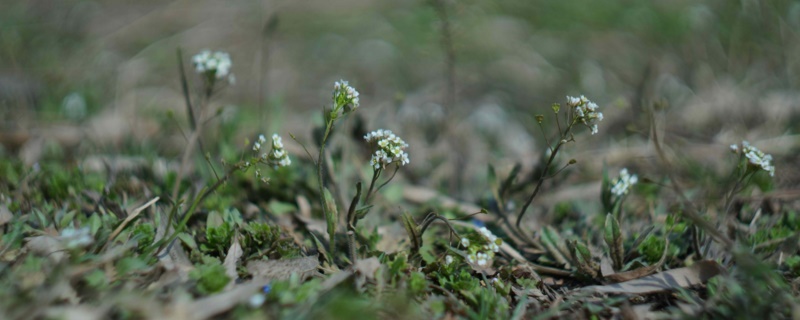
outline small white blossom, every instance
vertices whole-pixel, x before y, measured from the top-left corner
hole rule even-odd
[[[448,255],[445,258],[445,265],[449,265],[453,263],[454,260],[452,256]]]
[[[288,166],[292,163],[287,153],[284,149],[284,146],[282,142],[282,138],[277,134],[273,134],[272,139],[272,148],[267,158],[267,162],[275,167],[275,168]]]
[[[410,162],[407,154],[404,150],[409,146],[406,142],[389,130],[378,129],[365,135],[364,138],[368,143],[375,143],[379,148],[371,157],[370,164],[375,169],[385,168],[388,165],[395,162],[400,166],[408,164]]]
[[[731,144],[729,148],[732,153],[738,153],[738,145],[734,144]]]
[[[92,244],[94,240],[91,234],[91,230],[89,227],[85,227],[78,229],[72,227],[68,227],[60,231],[59,239],[66,247],[71,249],[85,247]]]
[[[747,141],[742,141],[742,153],[747,159],[750,164],[769,173],[770,176],[774,176],[775,168],[772,164],[772,156],[763,152],[755,147],[750,145]]]
[[[476,255],[477,261],[477,265],[481,266],[485,266],[488,262],[489,258],[490,258],[488,254],[480,252],[479,251]]]
[[[338,111],[338,108],[345,107],[345,113],[356,109],[360,106],[359,99],[359,93],[356,89],[349,85],[347,81],[341,80],[335,82],[334,87],[333,93],[334,109]]]
[[[231,72],[232,62],[228,53],[220,51],[212,52],[209,50],[203,50],[192,58],[193,64],[197,73],[208,75],[216,79],[226,79],[231,84],[235,83],[235,78]]]
[[[630,188],[638,182],[638,178],[635,174],[633,175],[629,174],[627,168],[623,168],[620,172],[619,176],[614,182],[611,192],[618,197],[620,197],[628,193]]]
[[[266,297],[265,295],[261,293],[257,293],[250,297],[249,301],[248,299],[248,304],[253,308],[257,308],[261,306],[266,301]]]
[[[580,97],[575,97],[567,96],[567,106],[571,108],[575,115],[575,119],[588,127],[593,135],[598,132],[598,128],[597,123],[603,120],[604,117],[602,112],[597,111],[598,105],[584,97],[582,94]]]
[[[466,238],[462,238],[460,244],[464,247],[469,247],[470,243],[470,241]]]

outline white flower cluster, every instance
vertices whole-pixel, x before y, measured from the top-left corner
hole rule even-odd
[[[630,188],[638,182],[638,178],[636,174],[630,175],[627,168],[623,168],[620,172],[619,176],[614,182],[611,192],[618,197],[620,197],[628,193]]]
[[[292,163],[286,151],[282,142],[282,138],[277,134],[273,134],[272,139],[272,148],[268,156],[266,154],[262,155],[262,158],[266,158],[269,164],[273,165],[275,168],[288,166]]]
[[[370,164],[375,169],[385,168],[385,167],[395,161],[400,166],[408,164],[409,162],[408,154],[404,151],[409,145],[402,139],[389,130],[378,129],[365,135],[364,138],[367,142],[377,142],[379,149],[371,157]]]
[[[65,246],[67,248],[71,249],[84,247],[92,244],[94,240],[91,234],[91,230],[89,227],[85,227],[78,229],[72,227],[68,227],[60,231],[59,239]]]
[[[253,150],[254,152],[258,152],[261,150],[262,146],[266,141],[266,139],[264,135],[262,134],[260,134],[256,142],[254,142],[253,146]]]
[[[576,119],[591,129],[592,136],[598,132],[597,123],[603,120],[603,113],[597,111],[598,105],[584,97],[582,94],[580,97],[575,97],[567,96],[567,106],[573,109],[575,113]]]
[[[775,168],[772,164],[772,156],[763,152],[755,147],[750,145],[747,141],[742,141],[742,153],[747,159],[749,163],[756,167],[768,172],[770,176],[774,176]],[[738,146],[734,144],[730,146],[731,150],[736,153],[738,153]]]
[[[197,73],[209,75],[217,79],[225,79],[232,84],[235,82],[235,78],[231,72],[232,62],[228,53],[220,51],[212,52],[209,50],[203,50],[192,58],[193,64]]]
[[[470,246],[470,241],[466,238],[462,238],[460,244],[467,249],[468,253],[467,257],[467,261],[482,267],[487,265],[499,250],[502,240],[498,238],[489,230],[485,227],[480,227],[479,232],[482,237],[481,241],[474,246]]]
[[[334,110],[337,110],[342,107],[347,107],[346,111],[350,111],[355,109],[359,107],[359,93],[356,89],[349,85],[347,81],[343,80],[335,81],[333,93],[334,106]]]

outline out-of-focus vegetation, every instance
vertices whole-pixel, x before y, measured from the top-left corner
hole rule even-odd
[[[0,5],[0,318],[21,318],[385,318],[647,318],[656,316],[704,318],[785,318],[798,316],[800,173],[796,167],[800,146],[800,3],[793,1],[397,1],[18,1]],[[375,169],[369,158],[377,146],[365,143],[364,135],[380,128],[390,129],[407,142],[408,166]],[[210,84],[194,71],[192,56],[203,49],[230,52],[236,82]],[[565,96],[588,96],[604,114],[596,135],[581,125],[566,127],[577,112]],[[280,133],[292,164],[283,168],[251,151],[260,134]],[[332,84],[342,78],[360,92],[358,108],[344,95],[331,101]],[[774,177],[746,151],[744,141],[771,155]],[[632,175],[618,180],[624,167]],[[264,153],[275,147],[264,142]]]

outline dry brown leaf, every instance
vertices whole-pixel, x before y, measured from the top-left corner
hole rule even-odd
[[[52,236],[46,235],[30,237],[24,239],[27,241],[25,246],[29,250],[35,253],[46,256],[55,262],[60,262],[66,255],[65,249],[63,245],[59,240]]]
[[[373,279],[377,270],[381,267],[381,263],[377,257],[372,257],[367,259],[360,259],[356,261],[355,265],[355,269],[358,273],[367,277],[368,278]]]
[[[239,260],[243,254],[243,249],[239,243],[238,237],[233,240],[233,243],[229,249],[223,263],[223,267],[225,268],[226,275],[231,279],[226,288],[226,290],[232,288],[238,278],[238,273],[236,269]]]
[[[133,210],[128,216],[112,233],[109,237],[107,243],[103,246],[103,250],[108,246],[125,227],[129,223],[139,215],[144,210],[152,205],[159,200],[159,196],[154,198],[143,205]]]
[[[96,319],[98,320],[106,318],[106,314],[109,308],[108,306],[103,306],[97,307],[86,305],[77,305],[73,306],[58,306],[48,307],[45,312],[46,318],[69,320],[91,320]]]
[[[308,230],[319,234],[321,239],[328,239],[327,225],[325,221],[317,219],[309,218],[302,216],[297,213],[294,213],[294,217],[299,221],[304,224],[305,228]]]
[[[404,245],[403,240],[407,239],[407,234],[404,228],[398,223],[383,226],[379,226],[377,230],[381,238],[376,245],[376,250],[378,250],[390,254],[398,251],[402,249]]]
[[[305,279],[311,276],[316,272],[319,265],[319,261],[317,256],[308,256],[300,258],[262,261],[251,261],[247,264],[246,268],[253,277],[254,280],[264,280],[269,281],[274,280],[287,279],[295,272],[301,279]]]
[[[8,208],[6,204],[0,204],[0,226],[2,226],[12,220],[13,216],[11,212]]]
[[[685,288],[704,283],[715,276],[725,272],[725,269],[716,262],[709,260],[700,261],[689,267],[674,269],[641,278],[620,283],[598,286],[587,286],[578,290],[589,291],[598,293],[617,294],[632,294],[636,295],[656,293],[670,290],[678,288]]]
[[[612,265],[612,261],[605,255],[601,257],[600,262],[600,266],[601,276],[605,278],[607,278],[615,274],[615,273],[614,269]]]
[[[158,253],[159,261],[160,264],[166,271],[177,270],[182,281],[186,281],[189,277],[188,275],[190,271],[194,269],[194,265],[188,258],[179,239],[175,239],[171,245],[168,245]],[[173,232],[175,232],[171,226],[166,228],[158,228],[153,243],[160,241]],[[168,226],[168,215],[164,214],[158,215],[160,225]],[[169,250],[167,254],[164,253]]]
[[[300,195],[296,197],[296,199],[298,206],[298,214],[303,217],[307,218],[311,218],[311,205],[309,201],[305,196],[301,195]]]
[[[366,259],[358,259],[354,265],[353,269],[357,274],[355,281],[356,287],[360,291],[362,291],[366,283],[375,279],[375,273],[380,269],[381,265],[379,259],[375,257],[373,257]]]
[[[268,282],[261,280],[254,280],[248,283],[237,285],[232,289],[228,291],[199,299],[190,303],[188,310],[190,314],[189,319],[207,319],[231,309],[235,306],[246,301],[260,290]]]

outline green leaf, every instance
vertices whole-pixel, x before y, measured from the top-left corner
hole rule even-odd
[[[73,220],[77,212],[78,211],[71,211],[67,213],[60,219],[59,224],[59,228],[64,228],[68,226]]]
[[[374,205],[369,205],[367,206],[366,206],[356,209],[355,213],[357,218],[360,219],[364,218],[364,217],[369,211],[373,206]]]
[[[409,237],[412,247],[412,252],[415,253],[419,251],[421,245],[420,243],[420,238],[418,234],[416,222],[413,219],[407,212],[404,212],[402,216],[404,226]]]
[[[89,221],[90,228],[92,236],[96,236],[99,230],[102,226],[102,222],[100,218],[98,213],[94,213],[90,216]]]
[[[604,162],[603,169],[603,178],[601,186],[601,202],[603,206],[604,211],[608,213],[613,213],[613,207],[614,207],[611,190],[612,187],[610,179],[608,175],[608,168]]]
[[[198,246],[194,238],[190,235],[184,232],[177,234],[178,239],[180,239],[185,245],[194,250],[198,250]]]
[[[624,266],[623,260],[624,258],[624,250],[621,232],[619,227],[619,223],[612,213],[608,213],[606,217],[604,235],[604,239],[609,249],[610,254],[615,270],[621,270]]]
[[[335,241],[336,225],[338,221],[338,210],[335,202],[332,195],[328,189],[323,187],[324,198],[324,202],[326,209],[326,220],[328,235],[329,233],[330,250],[333,255],[335,246]]]

